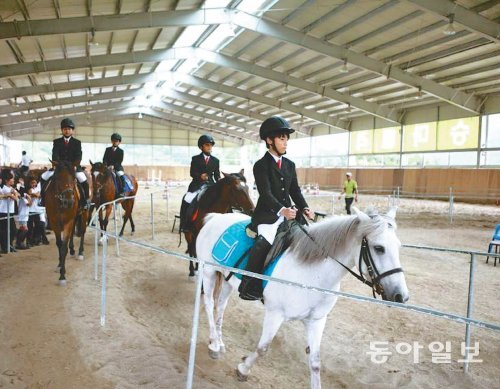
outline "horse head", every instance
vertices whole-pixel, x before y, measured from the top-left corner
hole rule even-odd
[[[250,199],[249,191],[246,179],[244,175],[244,169],[241,169],[240,172],[227,174],[223,172],[224,177],[221,181],[225,184],[221,194],[226,198],[227,198],[230,203],[231,208],[242,210],[245,214],[251,215],[253,212],[255,207],[251,198]]]
[[[52,179],[55,192],[55,196],[59,201],[60,208],[66,209],[73,208],[75,201],[76,183],[75,166],[67,161],[50,161],[54,167],[54,175]]]
[[[94,190],[94,200],[98,204],[101,197],[101,193],[105,185],[108,174],[108,169],[102,162],[98,162],[94,163],[89,159],[91,166],[91,173]]]
[[[359,229],[362,241],[359,256],[358,269],[363,276],[370,282],[374,292],[380,294],[384,300],[388,300],[398,302],[405,302],[409,299],[409,294],[399,256],[399,251],[401,244],[396,235],[397,226],[395,220],[396,208],[392,208],[386,215],[380,215],[375,211],[371,211],[366,214],[354,207],[353,209],[359,222]]]

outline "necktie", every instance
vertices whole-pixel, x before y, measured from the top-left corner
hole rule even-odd
[[[65,146],[67,146],[69,142],[69,141],[70,140],[66,139],[63,141],[65,142]]]
[[[207,157],[209,156],[205,157],[205,164],[208,165],[209,157]]]
[[[276,163],[277,163],[277,167],[280,171],[281,167],[281,159],[282,158],[278,159]]]

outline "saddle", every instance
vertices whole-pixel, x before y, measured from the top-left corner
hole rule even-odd
[[[120,178],[116,175],[115,171],[110,169],[113,178],[113,182],[115,190],[115,197],[117,197],[120,192],[120,186],[119,182]],[[133,186],[128,176],[126,174],[122,176],[124,177],[124,183],[123,192],[126,193],[130,192],[133,190]]]
[[[197,191],[195,196],[191,202],[187,207],[185,216],[185,220],[188,224],[189,225],[195,222],[198,216],[199,211],[199,207],[198,205],[201,198],[209,186],[205,185],[204,185]]]
[[[247,235],[248,222],[244,221],[234,224],[224,231],[214,246],[212,252],[212,258],[217,262],[224,265],[244,270],[248,262],[250,250],[254,243],[254,237]],[[285,221],[280,226],[273,244],[266,258],[264,268],[263,274],[270,276],[282,255],[290,245],[291,241],[291,235],[296,228],[300,228],[299,224],[295,221]],[[233,274],[241,280],[242,275],[231,272],[226,278],[228,281]],[[267,285],[267,281],[263,281],[263,289]]]

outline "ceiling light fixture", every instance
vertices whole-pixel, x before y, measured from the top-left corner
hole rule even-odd
[[[93,74],[93,70],[92,66],[90,66],[88,74],[88,78],[94,78],[95,76],[94,72]]]
[[[444,34],[448,36],[451,36],[456,34],[456,31],[454,27],[454,14],[450,14],[448,17],[448,23],[443,31]]]
[[[351,105],[352,104],[348,103],[346,109],[344,110],[348,113],[350,113],[352,110]]]
[[[89,41],[89,45],[92,46],[97,46],[100,44],[96,41],[95,36],[95,28],[92,28],[91,31],[91,37]]]
[[[419,85],[417,93],[415,97],[415,99],[422,99],[423,97],[422,87],[420,86]]]
[[[18,102],[17,97],[15,97],[14,100],[14,105],[15,107],[19,107],[20,106]]]
[[[141,111],[138,115],[138,119],[142,119],[143,117],[143,116]]]
[[[343,64],[341,68],[340,69],[340,73],[344,73],[344,74],[349,72],[349,70],[347,64],[347,59],[345,59],[347,58],[343,59]]]

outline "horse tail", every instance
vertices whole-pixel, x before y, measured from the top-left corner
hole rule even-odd
[[[222,288],[222,285],[224,280],[224,276],[222,272],[218,271],[216,272],[216,276],[213,294],[214,300],[214,313],[216,316],[218,308],[218,303]]]

